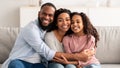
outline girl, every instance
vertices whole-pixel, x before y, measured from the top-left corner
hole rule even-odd
[[[91,23],[89,19],[86,15],[85,13],[81,13],[73,12],[71,15],[71,30],[72,30],[70,34],[66,34],[68,35],[63,38],[63,43],[65,52],[70,53],[78,53],[84,51],[86,49],[92,49],[96,50],[97,44],[98,39],[99,41],[99,36],[97,31],[93,25]],[[79,68],[101,68],[99,61],[96,59],[95,55],[93,55],[90,60],[89,60],[85,62],[84,62],[80,60],[77,62],[80,63],[76,66]]]

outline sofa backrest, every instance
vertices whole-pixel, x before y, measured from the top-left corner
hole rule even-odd
[[[100,36],[100,41],[98,41],[97,46],[98,46],[97,49],[96,57],[98,58],[101,63],[113,63],[111,64],[116,63],[120,63],[120,27],[114,26],[113,27],[111,26],[106,27],[108,26],[96,26],[96,28]],[[16,39],[16,36],[17,38],[19,32],[19,28],[18,27],[14,28],[12,26],[12,28],[10,27],[6,28],[0,27],[0,63],[2,63],[7,59],[12,48]]]
[[[101,63],[113,63],[111,64],[116,63],[120,63],[120,27],[118,26],[119,27],[115,26],[107,26],[99,27],[97,26],[96,28],[100,36],[100,40],[97,45],[98,46],[97,49],[96,57],[100,60]]]
[[[0,64],[4,62],[8,57],[11,50],[14,44],[14,43],[19,31],[19,28],[15,27],[16,28],[11,27],[13,28],[9,27],[0,27]]]

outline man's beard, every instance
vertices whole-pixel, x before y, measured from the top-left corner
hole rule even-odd
[[[44,30],[49,30],[51,27],[51,23],[47,26],[43,26],[41,21],[39,17],[38,18],[39,26]]]

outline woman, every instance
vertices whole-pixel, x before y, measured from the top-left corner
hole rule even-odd
[[[69,30],[71,21],[70,20],[70,14],[71,14],[70,10],[66,9],[59,8],[61,9],[56,10],[54,17],[54,20],[52,24],[52,28],[49,30],[47,31],[50,31],[46,33],[45,37],[45,41],[48,46],[52,49],[59,52],[64,52],[62,42],[62,40],[67,31]],[[77,64],[77,62],[73,62],[67,65],[61,64],[56,62],[50,61],[52,62],[49,62],[48,68],[76,68],[76,66],[72,64]]]

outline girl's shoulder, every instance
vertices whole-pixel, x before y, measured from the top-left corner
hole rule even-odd
[[[67,40],[65,41],[69,40],[70,41],[72,37],[72,35],[67,35],[63,37],[63,40]]]
[[[95,41],[95,37],[92,35],[88,35],[91,41]]]
[[[64,38],[72,38],[73,34],[68,35],[64,36]]]

